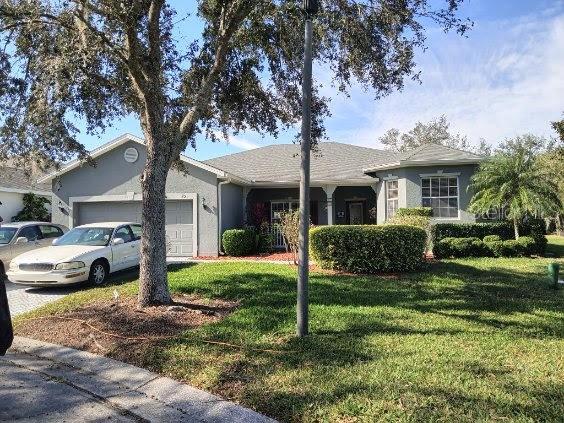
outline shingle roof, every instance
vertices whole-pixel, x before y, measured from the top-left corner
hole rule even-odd
[[[28,175],[22,170],[12,167],[8,167],[0,167],[0,191],[3,189],[29,191],[40,191],[51,192],[51,185],[46,183],[40,184],[35,182],[35,178],[33,178]]]
[[[319,152],[311,154],[311,180],[322,182],[351,180],[366,181],[373,180],[365,172],[373,171],[379,169],[389,169],[408,165],[413,166],[439,163],[478,163],[483,157],[469,152],[435,144],[428,144],[406,152],[398,153],[353,145],[333,142],[321,142],[319,146]],[[208,160],[204,162],[228,173],[253,182],[295,182],[299,180],[300,162],[299,145],[291,144],[277,144],[232,154]]]
[[[415,149],[402,153],[400,160],[411,161],[447,160],[480,160],[482,157],[473,153],[466,151],[442,145],[434,144],[425,144]]]
[[[434,144],[426,144],[417,148],[404,152],[398,154],[386,162],[374,163],[363,170],[369,173],[379,170],[403,167],[433,165],[450,164],[479,163],[485,158],[470,152],[442,145]]]
[[[300,180],[300,150],[299,145],[291,144],[277,144],[223,156],[205,161],[205,163],[252,182],[295,182]],[[372,178],[363,172],[363,168],[374,164],[387,162],[397,154],[386,151],[335,142],[321,142],[318,148],[318,152],[312,152],[311,159],[311,180],[321,182],[355,180],[371,182]]]

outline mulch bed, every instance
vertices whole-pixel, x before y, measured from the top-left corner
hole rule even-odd
[[[15,332],[18,335],[107,356],[139,366],[144,364],[144,354],[148,348],[186,331],[210,323],[218,321],[228,315],[237,307],[238,303],[219,300],[203,300],[195,296],[183,295],[176,295],[172,306],[152,307],[137,309],[136,297],[121,297],[116,301],[96,301],[67,312],[55,315],[29,319],[17,324]]]
[[[293,263],[294,258],[292,253],[280,252],[276,252],[274,253],[253,255],[241,257],[237,257],[227,256],[223,255],[218,257],[204,256],[196,257],[196,259],[201,260],[226,260],[230,261],[237,260],[245,260],[268,261],[277,261]]]

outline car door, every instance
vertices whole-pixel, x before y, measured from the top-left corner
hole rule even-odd
[[[133,251],[134,252],[132,258],[131,266],[138,266],[140,262],[140,255],[141,237],[141,233],[142,229],[140,224],[133,224],[129,226],[133,235],[133,241],[131,242]]]
[[[65,234],[62,229],[57,226],[45,224],[46,225],[38,225],[38,226],[43,238],[40,242],[43,246],[47,246],[51,245],[53,240],[60,237]]]
[[[132,257],[134,253],[132,246],[133,236],[131,230],[127,224],[116,229],[114,233],[113,240],[120,238],[124,240],[123,244],[111,245],[112,252],[113,270],[119,270],[131,267]]]
[[[37,225],[29,225],[21,228],[16,235],[11,246],[11,257],[12,259],[17,256],[31,250],[39,248],[42,246],[43,237],[39,228]],[[18,243],[18,238],[23,238],[27,239],[27,242]]]

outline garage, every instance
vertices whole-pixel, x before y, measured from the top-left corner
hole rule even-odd
[[[167,255],[171,257],[187,257],[195,255],[194,240],[194,225],[193,200],[169,200],[166,204],[166,225],[167,247]],[[79,202],[74,204],[75,214],[75,221],[77,225],[92,223],[114,221],[129,221],[141,223],[141,201],[114,201],[110,202],[98,201],[94,202]]]

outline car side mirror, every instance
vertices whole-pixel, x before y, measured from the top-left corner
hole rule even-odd
[[[112,241],[112,245],[120,245],[125,243],[124,239],[117,237],[119,238],[114,238]]]
[[[28,239],[25,237],[18,237],[15,242],[15,244],[23,244],[28,242]]]
[[[59,238],[59,237],[56,238],[52,240],[52,245],[55,245],[53,246],[57,245]]]

